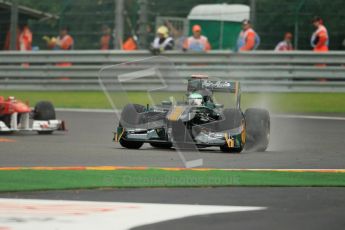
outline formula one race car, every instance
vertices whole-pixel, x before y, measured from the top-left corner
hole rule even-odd
[[[0,133],[8,133],[20,131],[36,131],[40,134],[51,134],[57,130],[65,130],[65,125],[64,121],[56,120],[55,110],[53,106],[50,102],[46,101],[42,101],[37,103],[33,110],[29,106],[29,105],[18,100],[11,96],[6,99],[0,95]],[[31,118],[33,121],[29,122]]]
[[[182,102],[164,101],[161,104],[150,107],[136,104],[129,104],[124,107],[122,111],[120,120],[114,140],[119,142],[123,147],[131,149],[139,149],[145,143],[150,143],[152,147],[161,148],[196,146],[198,148],[214,146],[219,146],[221,151],[226,152],[233,152],[240,153],[244,148],[259,151],[265,151],[269,144],[270,126],[270,117],[268,111],[261,109],[252,108],[248,109],[243,113],[240,107],[240,86],[239,82],[222,81],[212,81],[205,77],[201,76],[191,77],[188,81],[187,95],[187,100]],[[230,96],[234,97],[234,106],[225,108],[224,104],[218,104],[219,101],[226,102],[230,100]],[[222,96],[216,100],[213,96],[222,92]]]

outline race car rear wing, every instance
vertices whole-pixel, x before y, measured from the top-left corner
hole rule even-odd
[[[220,81],[222,80],[213,81],[205,79],[196,78],[192,78],[188,80],[188,92],[191,92],[206,89],[213,91],[222,92],[238,93],[240,85],[238,81]]]
[[[208,80],[207,78],[203,77],[193,77],[188,80],[188,84],[187,88],[188,92],[189,93],[197,91],[208,90],[214,92],[225,92],[234,93],[237,99],[236,98],[236,102],[238,109],[240,106],[240,83],[237,81],[232,81],[212,80]]]
[[[202,81],[202,88],[212,90],[212,91],[223,92],[237,93],[237,91],[239,87],[239,82],[219,81],[214,81],[204,80],[206,81]]]

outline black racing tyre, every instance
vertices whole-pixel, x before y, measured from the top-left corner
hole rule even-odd
[[[52,103],[48,101],[40,101],[35,105],[33,113],[33,119],[36,120],[55,120],[56,118],[55,108],[54,107]],[[54,132],[52,131],[38,131],[39,134],[51,134]]]
[[[123,138],[122,137],[119,141],[120,145],[125,148],[132,149],[139,149],[144,144],[143,142],[133,141],[129,141]]]
[[[121,124],[125,127],[134,126],[140,124],[141,120],[141,118],[140,113],[141,113],[145,112],[146,108],[145,106],[137,104],[127,104],[123,109],[121,115],[121,121],[120,119]]]
[[[163,143],[153,142],[155,143],[150,143],[151,146],[155,148],[166,149],[168,149],[172,147],[172,143]]]
[[[247,140],[245,148],[249,150],[257,151],[262,152],[266,150],[268,146],[269,142],[270,134],[270,118],[268,110],[254,108],[250,108],[245,111],[246,131],[246,140]]]
[[[146,112],[145,111],[146,107],[138,104],[127,104],[123,109],[121,115],[121,117],[119,125],[121,127],[127,127],[136,126],[134,125],[140,124],[140,113]],[[119,141],[120,145],[123,147],[130,149],[139,149],[145,143],[138,141],[133,141],[127,140],[122,137]]]

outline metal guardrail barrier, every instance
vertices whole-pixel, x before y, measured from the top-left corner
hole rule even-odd
[[[326,64],[345,64],[345,52],[341,51],[334,51],[326,53],[317,53],[309,51],[276,52],[270,51],[261,51],[236,53],[228,51],[211,51],[206,53],[202,53],[175,51],[164,52],[163,55],[169,58],[173,63],[180,64],[190,64],[194,63],[213,64],[242,64],[246,63],[261,64],[315,64],[319,63]],[[137,60],[152,56],[149,51],[105,51],[92,50],[88,51],[33,51],[29,52],[6,51],[0,52],[0,65],[5,64],[17,64],[25,62],[34,63],[54,63],[63,61],[67,61],[75,63],[84,64],[94,63],[111,64],[120,63]]]
[[[296,51],[292,52],[282,52],[260,51],[244,53],[235,53],[228,51],[213,51],[205,53],[198,53],[173,51],[162,54],[174,63],[177,74],[166,79],[176,85],[176,90],[184,90],[186,86],[183,80],[193,74],[205,74],[222,79],[240,80],[244,91],[294,92],[345,92],[345,52],[337,52],[320,53]],[[98,81],[98,75],[102,66],[144,59],[153,56],[147,51],[50,51],[28,52],[7,52],[0,52],[0,90],[79,90],[101,90]],[[147,78],[135,84],[127,83],[129,90],[145,90],[147,85],[158,84],[154,79]],[[73,66],[65,67],[55,66],[60,62],[71,62]],[[121,72],[121,67],[116,70]],[[23,62],[30,65],[22,65]],[[133,66],[133,71],[137,68]]]

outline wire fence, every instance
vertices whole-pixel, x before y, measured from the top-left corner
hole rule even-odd
[[[341,11],[345,6],[345,1],[341,0],[333,0],[332,2],[325,0],[292,0],[286,1],[264,0],[189,0],[183,1],[156,0],[146,1],[147,5],[147,19],[144,32],[146,41],[142,44],[149,44],[155,35],[157,25],[165,22],[160,19],[179,18],[178,20],[186,19],[192,8],[199,4],[212,4],[216,3],[239,4],[251,5],[255,1],[255,10],[251,14],[254,18],[254,26],[261,38],[260,50],[272,50],[278,42],[282,40],[285,32],[293,32],[297,41],[298,49],[303,50],[310,50],[310,37],[314,29],[311,23],[312,16],[317,15],[322,17],[329,32],[330,38],[330,50],[337,50],[345,49],[344,38],[345,40],[345,15]],[[54,14],[60,16],[58,20],[29,20],[29,24],[33,32],[33,46],[41,50],[45,50],[49,49],[42,37],[47,36],[51,37],[58,35],[59,29],[63,26],[68,26],[75,41],[74,49],[100,49],[100,39],[102,35],[102,26],[106,25],[112,29],[115,27],[115,19],[116,5],[115,0],[96,0],[92,1],[78,0],[52,0],[48,1],[26,0],[18,0],[19,4]],[[124,36],[123,40],[133,35],[138,35],[139,39],[144,39],[139,32],[141,26],[140,15],[143,14],[141,6],[142,1],[138,0],[126,0],[124,8]],[[8,11],[0,10],[0,40],[5,37],[8,29],[9,19],[10,15]],[[28,19],[23,17],[19,20],[24,21]],[[147,49],[147,45],[141,49]],[[184,28],[183,31],[189,31]]]

